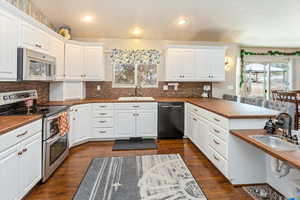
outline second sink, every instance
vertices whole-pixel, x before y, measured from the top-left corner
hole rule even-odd
[[[282,138],[272,136],[262,135],[252,135],[254,136],[249,136],[259,142],[264,144],[274,149],[274,150],[281,151],[292,151],[297,150],[299,149],[297,145],[290,143],[281,139]]]

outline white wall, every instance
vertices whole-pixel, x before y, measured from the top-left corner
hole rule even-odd
[[[200,41],[177,41],[155,40],[128,39],[108,39],[86,38],[75,38],[75,40],[90,42],[102,42],[106,51],[114,48],[125,49],[149,49],[151,48],[163,51],[162,52],[161,60],[161,64],[158,70],[158,75],[159,81],[163,81],[165,76],[164,64],[165,60],[164,51],[168,45],[172,44],[197,45],[204,45],[227,46],[228,48],[226,54],[226,56],[230,57],[231,62],[230,67],[228,71],[226,71],[226,81],[221,83],[213,83],[213,97],[221,97],[225,93],[236,94],[236,61],[239,55],[240,50],[238,45],[233,43],[210,42]],[[112,81],[112,68],[110,64],[109,53],[106,53],[106,75],[105,81]]]

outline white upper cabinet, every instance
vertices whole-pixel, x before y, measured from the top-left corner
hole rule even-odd
[[[17,51],[20,31],[19,30],[19,23],[18,19],[15,18],[4,12],[0,10],[0,81],[15,81],[17,78]]]
[[[207,81],[225,81],[225,48],[217,47],[212,47],[210,48],[196,49],[196,54],[195,52],[196,58],[196,66],[197,78]]]
[[[49,51],[50,41],[50,37],[48,34],[41,30],[31,25],[24,22],[22,22],[21,27],[22,32],[22,36],[21,43],[22,47],[26,47],[34,50],[48,53]]]
[[[64,42],[53,37],[52,39],[51,37],[50,48],[50,54],[56,58],[56,66],[55,79],[59,81],[60,80],[64,80],[65,72],[65,57]]]
[[[84,65],[83,50],[84,50],[82,46],[73,44],[66,44],[65,47],[65,71],[66,79],[69,80],[82,80],[83,78],[83,69]]]
[[[84,50],[84,80],[95,81],[104,81],[104,66],[103,51],[103,47],[101,46],[93,46],[89,47],[85,47]]]
[[[77,44],[66,44],[65,49],[65,71],[66,79],[69,80],[93,81],[104,81],[104,67],[103,50],[103,46],[89,46]]]
[[[225,47],[208,47],[194,46],[196,47],[169,48],[167,49],[166,58],[166,81],[202,81],[225,81]]]

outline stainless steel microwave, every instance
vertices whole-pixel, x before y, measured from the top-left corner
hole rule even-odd
[[[56,65],[56,58],[52,56],[39,52],[25,48],[18,48],[18,55],[17,60],[18,64],[17,77],[18,81],[36,81],[34,80],[43,81],[51,81],[55,79]]]

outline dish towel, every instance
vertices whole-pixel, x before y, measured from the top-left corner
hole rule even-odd
[[[69,132],[69,123],[68,116],[67,112],[64,112],[60,115],[59,120],[59,124],[58,122],[59,127],[59,131],[61,136],[63,136],[67,133]]]

